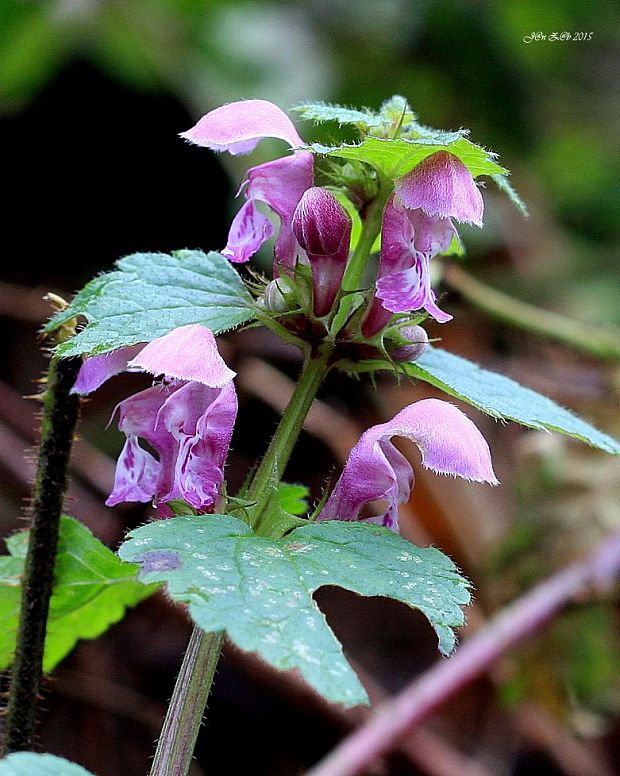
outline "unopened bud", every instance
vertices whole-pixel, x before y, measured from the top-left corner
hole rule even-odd
[[[293,215],[292,228],[299,245],[306,251],[312,269],[314,298],[314,312],[319,317],[325,315],[331,310],[342,280],[348,256],[351,227],[351,219],[346,211],[328,190],[313,186],[304,193]]]
[[[297,296],[297,292],[293,280],[287,276],[283,275],[269,282],[266,287],[261,302],[265,309],[271,312],[282,313],[295,309],[298,305]]]
[[[421,357],[428,343],[428,336],[426,332],[421,326],[416,325],[400,328],[398,334],[409,343],[397,345],[394,349],[389,351],[393,360],[400,362],[405,362],[414,361]]]

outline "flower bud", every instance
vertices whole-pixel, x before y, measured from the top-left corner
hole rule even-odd
[[[266,286],[263,297],[261,298],[262,306],[268,311],[278,313],[283,313],[294,309],[298,306],[297,295],[297,291],[294,282],[290,277],[284,275],[273,280]]]
[[[400,328],[397,333],[409,343],[396,345],[393,349],[389,350],[390,355],[393,360],[400,362],[408,362],[417,360],[424,352],[428,343],[428,336],[425,330],[420,326],[416,325]]]
[[[317,187],[311,187],[304,193],[293,215],[292,228],[299,245],[306,251],[312,270],[314,298],[314,312],[319,317],[326,315],[331,309],[339,290],[348,257],[351,228],[351,218],[330,191]]]

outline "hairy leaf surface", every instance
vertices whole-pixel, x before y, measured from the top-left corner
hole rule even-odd
[[[101,354],[128,345],[151,341],[178,327],[190,324],[203,324],[217,334],[240,325],[253,317],[252,300],[241,279],[228,260],[215,251],[205,254],[199,250],[179,250],[170,255],[161,253],[136,253],[117,261],[117,270],[94,278],[76,296],[66,310],[53,317],[44,330],[49,333],[75,316],[84,316],[88,323],[75,337],[59,346],[57,353],[62,356],[91,355]]]
[[[309,684],[329,700],[350,706],[367,702],[365,691],[343,655],[342,648],[311,596],[314,591],[325,585],[340,586],[366,596],[385,596],[399,600],[424,613],[437,633],[441,653],[448,654],[456,644],[453,628],[464,623],[461,606],[469,602],[468,584],[450,560],[435,548],[420,549],[386,529],[369,524],[332,521],[305,525],[276,540],[253,534],[246,524],[230,516],[210,515],[160,520],[132,531],[118,552],[123,559],[142,564],[141,578],[147,583],[164,581],[172,598],[188,605],[193,621],[207,632],[226,631],[230,639],[243,649],[257,652],[267,661],[279,669],[299,669]]]

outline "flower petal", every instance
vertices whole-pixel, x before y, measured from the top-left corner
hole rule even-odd
[[[220,355],[215,338],[211,330],[201,324],[190,324],[173,330],[167,334],[148,343],[127,365],[131,368],[138,368],[157,376],[162,374],[169,378],[198,382],[211,387],[220,387],[231,381],[236,373],[229,369]]]
[[[338,294],[348,258],[351,229],[351,218],[331,192],[319,187],[311,187],[305,191],[293,215],[292,224],[293,231],[301,248],[306,251],[311,267],[313,279],[313,301],[315,314],[319,317],[326,315],[331,309]]]
[[[141,448],[135,436],[129,436],[126,441],[117,462],[114,485],[113,489],[105,503],[110,507],[122,502],[148,502],[152,500],[160,472],[160,463],[148,452]]]
[[[137,355],[145,345],[141,343],[136,345],[121,348],[99,356],[93,356],[86,359],[80,369],[75,383],[70,392],[84,395],[91,393],[97,389],[110,378],[126,370],[128,366],[128,362]]]
[[[410,464],[391,442],[393,436],[403,436],[414,442],[421,451],[423,465],[437,473],[463,477],[464,479],[498,484],[493,470],[488,445],[475,425],[459,410],[449,403],[434,399],[427,399],[410,405],[397,414],[391,421],[368,429],[351,452],[342,474],[318,519],[357,520],[364,504],[381,498],[388,502],[387,510],[383,514],[375,516],[371,520],[397,530],[397,505],[407,501],[413,484],[413,474]]]
[[[406,175],[396,181],[395,191],[407,209],[419,208],[429,215],[444,218],[451,217],[461,222],[467,222],[482,226],[484,203],[480,192],[470,172],[459,158],[445,151],[439,151],[427,157]]]
[[[406,312],[424,309],[441,324],[450,320],[454,317],[442,310],[435,304],[435,296],[430,286],[430,275],[427,259],[420,254],[414,260],[414,264],[409,269],[387,275],[377,281],[376,295],[382,302],[385,309],[394,312]]]
[[[248,261],[273,234],[274,229],[270,219],[257,209],[254,202],[250,200],[245,203],[234,218],[230,228],[227,245],[220,253],[234,263],[243,263]]]
[[[179,135],[197,145],[210,148],[215,151],[227,151],[233,155],[250,153],[262,138],[271,137],[284,140],[293,148],[303,143],[291,121],[282,110],[272,103],[264,100],[247,100],[232,103],[219,107],[203,116],[193,128]]]

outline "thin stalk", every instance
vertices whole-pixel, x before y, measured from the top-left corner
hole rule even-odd
[[[161,732],[150,776],[187,776],[193,753],[223,642],[223,634],[207,634],[195,626],[175,686],[170,705]],[[251,498],[269,491],[269,486],[275,477],[280,478],[285,468],[308,411],[328,370],[328,361],[331,354],[331,347],[327,346],[316,355],[307,357],[299,381],[268,448],[250,486]]]
[[[383,213],[388,198],[392,190],[392,182],[380,180],[378,193],[373,201],[369,205],[364,217],[361,235],[354,251],[348,262],[342,281],[342,292],[350,294],[359,289],[366,264],[374,243],[381,230]],[[344,325],[348,319],[352,303],[352,296],[345,296],[332,323],[331,330],[335,335]]]
[[[266,452],[250,484],[248,495],[249,499],[258,498],[268,490],[270,483],[281,479],[310,407],[329,368],[328,362],[333,352],[329,343],[325,343],[318,353],[307,356],[298,382]]]
[[[620,362],[620,338],[617,331],[600,329],[553,312],[541,309],[488,286],[475,279],[453,264],[445,265],[443,276],[446,283],[464,297],[467,301],[487,314],[512,326],[523,329],[555,341],[574,349],[607,361]]]
[[[73,437],[79,410],[79,397],[70,393],[81,363],[79,358],[64,359],[52,358],[48,374],[46,391],[43,396],[43,409],[38,464],[33,494],[29,542],[22,582],[20,617],[11,679],[3,745],[3,754],[33,749],[38,695],[42,674],[42,666],[49,605],[52,589],[60,519],[67,480],[67,471]]]
[[[171,711],[167,714],[150,776],[183,776],[187,774],[222,643],[221,634],[205,634],[195,626],[172,696]],[[271,485],[281,479],[308,412],[329,369],[333,351],[333,343],[327,340],[306,357],[299,380],[266,452],[250,484],[248,497],[257,501],[256,520],[260,523],[261,509],[266,507],[271,498]],[[353,291],[360,283],[366,261],[381,227],[382,212],[391,188],[383,184],[378,195],[368,209],[361,237],[351,258],[344,276],[342,288],[346,291]],[[341,327],[347,319],[348,313],[342,305],[336,320],[342,315]],[[197,695],[198,686],[203,691]]]
[[[223,642],[223,633],[207,633],[194,627],[177,679],[177,685],[165,718],[149,776],[184,776],[188,773],[191,763],[195,744],[201,724]],[[183,692],[176,692],[179,686],[183,687]]]

